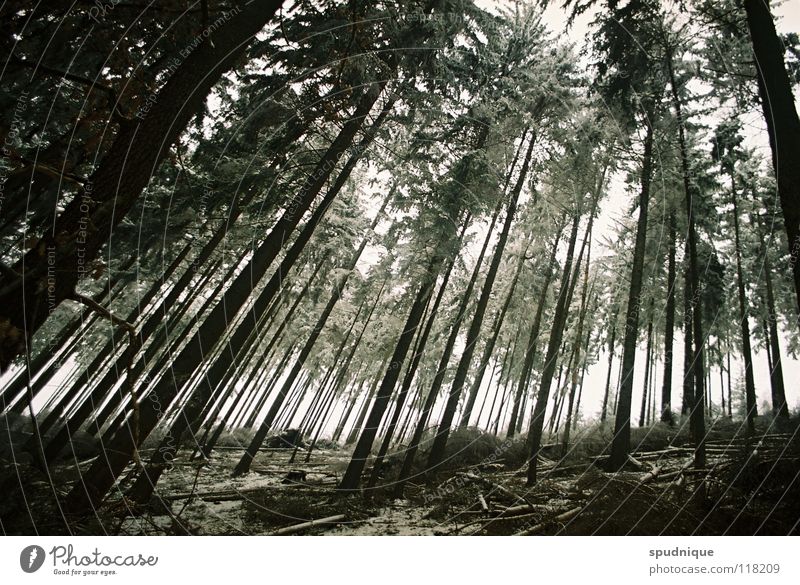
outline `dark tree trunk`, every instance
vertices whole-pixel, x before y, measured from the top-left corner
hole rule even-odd
[[[614,355],[617,329],[616,324],[617,315],[615,310],[612,319],[612,327],[611,334],[609,338],[608,351],[609,356],[607,373],[603,401],[601,409],[601,423],[605,422],[607,418],[612,370]]]
[[[742,348],[742,354],[745,370],[745,392],[747,413],[746,417],[748,430],[751,434],[755,432],[755,418],[757,414],[757,408],[750,335],[748,303],[746,295],[741,256],[741,245],[737,190],[733,168],[729,168],[729,175],[731,182],[731,200],[733,207],[734,240],[737,277],[737,295],[739,307],[739,320]]]
[[[469,282],[461,297],[453,323],[437,368],[431,388],[427,394],[410,443],[407,449],[403,464],[396,485],[395,492],[398,498],[402,495],[404,483],[409,476],[432,410],[442,386],[453,349],[456,343],[461,323],[466,313],[472,294],[494,226],[501,210],[502,199],[495,209],[480,253],[478,257]]]
[[[674,70],[671,49],[667,53],[667,62],[673,105],[677,119],[680,156],[688,227],[687,234],[689,296],[691,300],[692,314],[693,349],[695,350],[692,366],[694,374],[694,399],[691,412],[690,424],[695,445],[695,468],[705,468],[705,419],[704,406],[705,398],[704,381],[704,340],[702,331],[702,307],[697,254],[697,238],[694,211],[694,196],[695,188],[691,183],[689,159],[685,135],[685,123]]]
[[[671,213],[669,219],[668,267],[667,282],[667,299],[665,313],[664,358],[664,367],[661,396],[661,411],[660,420],[672,426],[674,423],[671,402],[674,335],[675,310],[676,304],[675,298],[676,276],[676,239],[675,216]]]
[[[653,326],[652,317],[648,320],[647,335],[647,342],[645,358],[645,372],[643,386],[643,391],[640,416],[639,425],[641,427],[645,426],[646,422],[647,404],[648,393],[651,371],[652,344],[653,338]],[[650,310],[650,316],[652,314],[653,301],[651,297]]]
[[[588,308],[588,297],[592,293],[586,290],[589,288],[589,269],[591,249],[591,234],[588,234],[590,242],[585,264],[584,279],[581,295],[580,310],[574,345],[575,358],[572,370],[571,385],[565,422],[565,426],[562,449],[562,457],[566,457],[568,453],[569,449],[570,438],[572,419],[575,396],[579,381],[579,375],[585,368],[581,354],[581,346],[583,342],[583,330]]]
[[[503,228],[499,236],[470,327],[468,331],[464,349],[453,380],[446,404],[431,450],[426,467],[431,470],[440,465],[443,459],[451,427],[472,360],[494,283],[516,213],[518,199],[527,176],[535,142],[535,135],[530,138],[529,147],[517,181],[511,193]]]
[[[80,339],[99,317],[91,308],[85,308],[78,317],[69,321],[53,339],[23,366],[0,393],[0,413],[21,393],[25,397],[28,381],[34,386],[34,395],[38,393],[41,389],[61,367]],[[120,276],[115,276],[93,299],[96,303],[109,305],[124,289],[124,285],[119,285]],[[187,254],[190,247],[186,246],[167,270],[174,269]],[[155,293],[154,289],[160,288],[161,280],[153,284],[149,293],[144,298],[149,300]],[[120,267],[120,271],[128,270],[136,258],[132,257]],[[122,341],[127,333],[114,331],[113,335],[117,335],[118,341]],[[67,393],[65,398],[71,400],[76,396]],[[98,357],[104,360],[105,354]],[[47,431],[42,427],[42,433]],[[133,322],[129,317],[128,322]]]
[[[343,412],[339,422],[336,427],[332,436],[332,442],[338,442],[343,432],[347,422],[354,408],[361,390],[365,381],[361,381],[352,392],[350,399]]]
[[[639,213],[629,289],[623,340],[622,375],[618,399],[614,434],[609,461],[609,469],[618,471],[627,461],[630,450],[630,434],[632,397],[635,361],[639,331],[639,319],[644,262],[653,155],[654,119],[653,108],[647,110],[646,121],[647,126],[641,175],[641,188],[639,202]]]
[[[315,199],[333,170],[336,162],[349,147],[383,88],[383,82],[369,87],[357,106],[354,116],[348,120],[297,195],[264,241],[255,252],[248,265],[233,282],[197,332],[172,363],[172,376],[161,380],[141,406],[137,432],[133,429],[123,428],[116,434],[108,450],[109,456],[95,462],[72,489],[66,503],[68,509],[77,512],[85,512],[97,506],[132,458],[137,447],[133,440],[137,434],[143,440],[160,420],[164,409],[175,399],[179,387],[188,380],[205,355],[204,348],[214,347],[223,336],[232,315],[237,313],[250,297],[253,279],[258,280],[266,271]],[[336,194],[332,187],[303,229],[304,238],[299,236],[283,261],[292,263],[292,256],[297,256]],[[252,309],[257,313],[265,310],[275,292],[266,287],[254,304],[263,306]]]
[[[563,230],[563,223],[554,239],[543,282],[529,336],[525,351],[525,355],[521,374],[517,384],[517,388],[511,413],[509,425],[507,431],[507,437],[513,437],[516,431],[517,421],[524,414],[519,407],[522,397],[527,394],[530,379],[537,350],[542,318],[546,307],[549,289],[555,269],[559,244]]]
[[[527,250],[521,255],[511,283],[502,306],[499,311],[495,316],[492,327],[492,333],[484,348],[483,352],[475,378],[470,388],[461,418],[459,427],[463,428],[468,426],[477,396],[485,371],[486,366],[495,347],[496,341],[515,292],[518,280],[522,270],[525,257]]]
[[[75,329],[66,326],[64,333],[71,332],[70,338],[55,340],[50,347],[61,349],[52,352],[45,350],[40,353],[50,357],[41,361],[32,359],[29,365],[25,364],[16,378],[0,394],[0,413],[4,410],[20,415],[24,413],[33,399],[47,388],[53,377],[79,348],[79,342],[94,329],[99,322],[108,325],[108,321],[99,316],[97,312],[89,309],[80,315]],[[40,432],[44,433],[63,413],[63,407],[80,395],[79,389],[75,391],[69,383],[71,378],[62,381],[63,386],[53,394],[61,394],[59,401],[62,405],[57,411],[51,411],[46,418],[49,424],[39,423]],[[111,325],[111,337],[117,336],[118,343],[124,347],[129,333],[121,328]],[[114,290],[106,300],[106,304],[112,304],[124,292],[124,286]],[[41,413],[47,412],[48,408],[42,408]],[[43,361],[44,367],[36,369]]]
[[[385,358],[377,371],[377,373],[360,409],[359,413],[347,438],[344,444],[349,445],[355,443],[362,429],[364,421],[371,405],[375,394],[382,379],[382,375],[390,358]]]
[[[743,0],[753,47],[759,84],[759,92],[766,122],[773,156],[773,164],[789,247],[789,263],[793,273],[795,290],[800,307],[800,166],[795,158],[800,150],[800,125],[791,84],[785,65],[783,44],[776,31],[768,0]]]
[[[553,395],[551,412],[547,427],[548,429],[548,434],[552,436],[556,424],[556,420],[558,416],[559,409],[563,375],[566,367],[567,371],[571,365],[572,353],[569,360],[566,365],[562,362],[559,366],[558,374],[556,377],[556,389]],[[562,353],[563,351],[565,348],[562,348]]]
[[[693,367],[692,319],[693,312],[690,286],[688,282],[688,267],[684,267],[684,299],[683,330],[684,352],[683,374],[682,385],[682,400],[681,415],[687,415],[690,413],[694,400],[693,396],[694,392]]]
[[[731,370],[731,365],[730,350],[726,354],[727,369],[726,367],[727,375],[728,401],[728,417],[732,419],[732,393]]]
[[[56,220],[52,228],[24,258],[15,265],[15,271],[23,276],[12,282],[4,274],[0,284],[7,292],[0,297],[0,323],[5,323],[0,341],[0,369],[5,370],[13,358],[25,351],[24,340],[37,331],[49,314],[48,308],[53,302],[57,305],[72,295],[75,287],[110,236],[135,203],[156,169],[194,116],[204,108],[207,97],[218,80],[237,63],[251,41],[282,5],[282,0],[267,0],[247,5],[201,42],[175,70],[157,94],[151,109],[139,117],[121,125],[107,154],[76,197]],[[47,280],[48,248],[55,251],[55,274],[59,275],[54,287],[36,285]]]
[[[252,396],[235,417],[231,424],[231,428],[252,428],[254,422],[275,385],[279,379],[294,351],[296,338],[285,351],[283,356],[275,368],[269,381],[262,391],[258,389],[263,387],[259,384],[256,384],[253,389]]]
[[[771,349],[772,359],[772,366],[770,370],[770,377],[773,401],[772,405],[774,414],[784,419],[790,417],[786,400],[778,325],[778,314],[776,310],[772,274],[772,268],[769,256],[769,249],[765,244],[763,269],[766,292],[766,303],[768,314],[769,345]],[[763,223],[760,215],[756,214],[760,232],[764,235]]]
[[[527,477],[527,485],[532,487],[536,482],[537,459],[541,441],[546,407],[549,400],[549,392],[556,366],[558,351],[561,346],[561,341],[568,308],[568,295],[574,250],[576,244],[581,215],[576,214],[574,218],[565,261],[555,312],[539,389],[531,418],[530,428],[527,442],[530,447],[530,456]]]
[[[383,437],[379,451],[374,462],[367,487],[374,487],[379,477],[384,459],[389,447],[400,416],[427,343],[427,341],[435,321],[456,260],[455,255],[449,262],[435,299],[428,316],[425,327],[422,331],[417,341],[412,358],[405,375],[396,402],[396,406]],[[458,248],[461,248],[468,224],[466,222],[458,239]]]
[[[278,269],[273,275],[259,295],[250,312],[255,315],[263,314],[280,288],[282,281],[289,272],[333,201],[345,184],[361,155],[373,140],[375,133],[385,119],[397,98],[393,97],[386,104],[361,141],[355,153],[350,156],[323,200],[315,210],[292,245],[286,253]],[[198,422],[196,414],[198,407],[205,399],[206,390],[215,382],[217,382],[235,354],[245,345],[251,325],[247,320],[239,324],[226,343],[230,351],[223,352],[213,363],[208,374],[190,402],[168,434],[177,443],[180,436],[187,430],[194,433],[194,427]],[[156,477],[160,474],[161,458],[171,450],[160,449],[155,452],[151,471]],[[254,457],[267,433],[260,427],[256,434],[260,439],[257,444],[254,438],[243,460],[251,453]],[[338,300],[352,269],[357,261],[357,257],[352,262],[333,296]],[[280,392],[276,399],[278,409],[281,404],[299,369],[293,369],[294,376],[284,384],[285,392]],[[308,348],[309,353],[323,327],[318,325],[310,337],[314,339]],[[377,98],[377,94],[372,94],[363,104],[364,111],[368,111],[370,106]],[[333,297],[326,308],[332,310],[335,303]],[[356,255],[360,255],[366,245],[365,240]],[[271,418],[268,416],[270,426],[277,412],[277,408]],[[378,215],[382,214],[383,207]]]
[[[317,263],[313,273],[306,281],[286,314],[281,317],[281,323],[264,348],[258,349],[258,337],[260,331],[269,331],[278,312],[280,299],[276,300],[254,327],[239,355],[246,353],[243,358],[235,357],[223,375],[214,375],[211,369],[206,375],[207,384],[216,387],[215,394],[220,393],[209,401],[197,420],[206,420],[204,435],[197,443],[204,444],[221,411],[228,402],[236,387],[236,382],[246,369],[248,363],[251,363],[251,370],[243,386],[234,398],[218,427],[223,430],[232,414],[236,411],[240,403],[248,395],[248,391],[253,383],[257,383],[264,377],[259,375],[270,368],[260,368],[260,364],[269,363],[272,348],[282,334],[297,308],[305,297],[312,283],[327,260],[323,259]],[[241,373],[237,371],[237,362],[240,362]],[[205,457],[209,455],[209,451],[204,450]],[[227,390],[223,391],[227,384]]]
[[[380,424],[387,407],[405,359],[432,293],[442,259],[434,255],[429,262],[426,272],[414,300],[373,404],[353,453],[351,460],[338,488],[342,491],[354,491],[358,489],[363,471],[372,448]]]

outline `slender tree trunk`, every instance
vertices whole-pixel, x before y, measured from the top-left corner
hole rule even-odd
[[[560,415],[561,398],[563,394],[562,382],[564,371],[568,373],[572,365],[572,360],[575,354],[571,352],[570,357],[566,365],[560,364],[556,382],[555,390],[552,402],[552,410],[548,424],[548,434],[552,436],[557,426],[557,420],[559,419]]]
[[[724,373],[725,368],[723,364],[722,353],[718,347],[719,372],[720,380],[721,404],[721,417],[724,417],[726,414],[726,400],[725,396]]]
[[[261,411],[272,390],[279,380],[294,352],[294,342],[285,351],[265,389],[259,393],[258,389],[260,386],[256,384],[252,397],[248,403],[244,405],[231,424],[231,428],[252,428],[258,415]]]
[[[199,320],[204,316],[216,297],[223,290],[225,282],[234,276],[237,267],[235,263],[229,267],[226,277],[222,278],[199,310],[195,308],[194,299],[190,294],[185,297],[165,323],[161,318],[155,319],[154,327],[162,327],[159,333],[133,363],[133,368],[129,372],[125,365],[126,359],[125,354],[116,357],[114,362],[107,369],[105,374],[95,386],[91,395],[99,398],[109,397],[105,405],[101,410],[91,412],[91,419],[87,426],[91,431],[99,435],[101,427],[130,396],[124,390],[126,383],[130,384],[129,380],[141,381],[148,386],[168,364],[176,348],[180,346],[192,331],[191,324],[182,323],[183,316],[192,308],[192,320]],[[216,262],[212,263],[195,283],[196,290],[200,290],[208,284],[221,266],[221,258]],[[115,431],[125,418],[126,413],[123,408],[109,427]],[[145,338],[149,335],[143,328],[139,338]],[[159,307],[149,317],[158,317]],[[151,320],[145,321],[145,328]]]
[[[436,317],[453,269],[455,265],[456,257],[454,256],[449,262],[437,294],[428,316],[425,327],[418,338],[416,346],[402,383],[396,402],[396,406],[382,440],[380,448],[372,468],[367,488],[371,488],[375,486],[379,477],[385,456],[388,451],[395,430],[409,391],[423,354]],[[466,231],[467,225],[466,222],[457,241],[460,250]]]
[[[34,396],[38,394],[45,385],[62,366],[76,347],[79,341],[96,322],[99,317],[91,308],[85,308],[78,317],[67,323],[46,346],[21,367],[15,377],[11,379],[0,393],[0,413],[13,403],[15,398],[20,395],[19,404],[23,405],[19,413],[27,406],[27,384],[31,384]],[[113,278],[93,299],[96,303],[110,305],[124,289],[124,284],[119,286],[119,275]],[[144,295],[145,299],[149,300],[160,285],[160,280],[151,286],[151,291]],[[118,342],[124,340],[125,332],[114,329],[111,336],[116,336]],[[120,272],[127,270],[133,263],[136,257],[132,257],[120,267]],[[173,268],[181,261],[188,250],[188,245],[173,263]],[[67,394],[65,398],[72,400],[75,396]],[[132,322],[133,311],[126,320]],[[39,424],[42,433],[47,431]],[[97,356],[102,360],[105,356]]]
[[[652,168],[652,158],[654,134],[654,107],[647,110],[646,121],[647,125],[641,175],[641,188],[639,202],[639,214],[629,289],[623,344],[622,377],[619,393],[614,433],[608,467],[612,470],[620,470],[626,462],[630,451],[630,440],[631,408],[635,361],[639,331],[639,319],[649,205]]]
[[[565,427],[563,439],[562,454],[564,457],[568,454],[573,410],[576,392],[579,381],[579,372],[583,372],[585,359],[581,354],[581,346],[583,342],[583,331],[586,314],[588,310],[588,299],[591,295],[591,291],[586,291],[589,287],[589,269],[591,254],[591,234],[589,234],[589,246],[585,266],[584,277],[581,295],[580,310],[575,340],[574,351],[576,355],[572,373],[571,385],[565,423]],[[595,285],[593,280],[592,287]]]
[[[499,366],[498,382],[495,389],[487,418],[487,431],[491,426],[492,417],[500,390],[499,386],[503,385],[503,374],[506,369],[506,365],[515,350],[520,333],[520,328],[517,328],[514,338],[507,344],[503,355],[503,359]],[[494,372],[493,370],[492,379],[494,376]]]
[[[496,207],[480,253],[478,257],[469,282],[462,296],[448,337],[430,390],[427,394],[410,443],[406,451],[406,455],[396,484],[395,493],[397,497],[401,497],[403,492],[404,484],[410,475],[417,452],[429,420],[430,414],[435,404],[444,379],[453,349],[456,343],[461,323],[466,313],[485,253],[488,247],[492,232],[500,211],[502,200]]]
[[[675,299],[676,277],[676,239],[675,216],[672,212],[669,217],[668,237],[669,237],[667,281],[667,299],[665,313],[664,358],[664,367],[661,396],[661,413],[660,420],[672,426],[674,422],[671,403],[674,335],[676,303]]]
[[[608,351],[609,356],[607,373],[603,401],[601,411],[601,423],[605,422],[607,418],[607,414],[609,399],[611,378],[614,355],[617,329],[616,324],[616,320],[617,316],[615,312],[612,318],[612,327],[611,334],[609,338]]]
[[[495,345],[498,336],[515,291],[517,283],[523,267],[523,264],[527,250],[527,245],[524,253],[520,256],[519,261],[504,301],[502,306],[499,311],[495,316],[492,327],[492,334],[487,342],[483,352],[475,378],[470,388],[461,418],[459,426],[461,428],[467,427],[473,410],[477,395],[485,370],[487,364]]]
[[[530,456],[527,477],[527,485],[531,486],[536,483],[537,460],[541,442],[546,407],[549,400],[549,392],[556,366],[558,350],[561,345],[562,335],[568,309],[568,296],[573,257],[580,221],[580,216],[577,212],[574,218],[556,306],[542,374],[539,389],[533,410],[527,444],[530,448]]]
[[[731,199],[733,207],[733,214],[735,254],[737,277],[737,293],[739,308],[739,320],[742,348],[742,354],[745,370],[745,392],[747,413],[746,417],[748,430],[751,434],[755,432],[755,418],[757,414],[757,409],[751,346],[748,305],[742,268],[740,231],[737,190],[733,169],[729,168],[729,175],[731,182]]]
[[[623,364],[623,360],[620,358],[619,363],[614,399],[613,408],[613,414],[616,418],[619,396],[619,391],[621,386],[622,378]]]
[[[584,361],[579,384],[579,389],[575,407],[573,419],[576,425],[579,418],[582,395],[582,392],[584,388],[584,382],[588,367],[588,362]],[[584,348],[584,354],[588,356],[588,354],[591,338],[591,327],[587,332],[586,340]]]
[[[515,216],[517,207],[517,202],[527,176],[535,142],[535,135],[530,138],[528,150],[516,184],[511,194],[502,231],[499,236],[491,263],[489,267],[473,318],[468,331],[464,349],[456,371],[443,414],[428,458],[427,467],[430,471],[439,466],[443,460],[451,427],[472,360],[473,356],[496,277]]]
[[[643,389],[639,426],[641,427],[645,426],[646,420],[647,405],[648,391],[650,379],[650,368],[652,352],[653,325],[651,317],[648,322],[647,335],[647,342],[645,358],[645,371]],[[651,296],[650,308],[650,315],[652,315],[653,300]]]
[[[728,404],[728,414],[729,418],[732,418],[732,393],[731,370],[731,364],[730,351],[726,351],[727,370]]]
[[[297,308],[305,297],[312,283],[327,260],[322,258],[317,264],[311,276],[307,279],[289,310],[281,319],[281,323],[265,347],[259,352],[257,338],[260,330],[268,331],[277,312],[280,301],[276,300],[260,321],[256,324],[243,348],[239,351],[239,355],[246,351],[246,355],[241,361],[242,373],[247,363],[254,361],[253,357],[258,353],[260,357],[253,365],[250,374],[246,379],[244,385],[236,396],[220,426],[224,427],[228,419],[245,396],[246,391],[257,377],[261,369],[258,364],[266,362],[271,351],[286,326],[291,320]],[[239,360],[238,355],[228,367],[225,374],[219,374],[220,368],[209,370],[206,374],[206,382],[222,395],[209,401],[206,407],[199,417],[200,421],[207,419],[205,435],[200,439],[199,443],[204,443],[207,435],[231,395],[235,391],[236,381],[239,377],[236,367]],[[221,393],[227,381],[227,392]],[[217,359],[215,363],[225,364],[223,360]],[[248,345],[252,348],[249,352]]]
[[[356,403],[361,390],[363,388],[364,380],[353,390],[349,401],[336,427],[332,436],[332,442],[338,442],[351,415]]]
[[[682,389],[682,406],[681,411],[682,415],[689,415],[694,400],[693,395],[694,386],[692,365],[693,361],[692,326],[692,304],[688,273],[688,261],[684,271],[684,304],[683,327],[684,356]]]
[[[382,379],[382,375],[390,358],[385,358],[378,370],[378,375],[376,375],[370,388],[360,409],[359,414],[344,444],[349,445],[355,443],[361,431],[365,419],[374,396]]]
[[[246,402],[239,411],[232,424],[228,425],[236,410],[235,405],[231,407],[227,413],[219,422],[214,430],[207,439],[203,438],[198,442],[202,445],[201,451],[205,457],[209,457],[219,438],[226,429],[238,427],[237,420],[247,412],[249,407],[252,403],[249,396]],[[259,393],[259,388],[266,397],[270,394],[276,383],[291,354],[292,348],[289,348],[285,354],[277,364],[268,382],[265,386],[261,386],[262,379],[257,380],[253,385],[251,392],[253,400]]]
[[[430,261],[397,343],[372,407],[353,453],[352,458],[338,488],[342,491],[354,491],[358,489],[366,462],[370,454],[377,431],[387,407],[408,351],[434,287],[437,275],[442,259],[434,255]]]
[[[766,292],[766,304],[768,311],[768,318],[769,344],[772,356],[772,366],[770,370],[770,377],[773,400],[772,406],[774,414],[783,419],[788,419],[789,412],[786,400],[785,388],[778,328],[778,314],[776,310],[772,274],[772,268],[769,256],[769,249],[765,244],[763,269]],[[764,230],[761,216],[756,214],[759,230],[763,234]]]
[[[547,297],[554,272],[557,258],[557,252],[564,227],[562,223],[554,239],[544,278],[531,328],[526,350],[521,374],[517,384],[517,388],[506,437],[512,437],[516,431],[517,419],[522,416],[519,406],[522,396],[527,394],[531,374],[537,349],[542,319],[547,302]]]
[[[676,78],[673,67],[673,58],[671,49],[667,50],[667,62],[673,105],[678,123],[679,145],[687,218],[688,279],[692,311],[693,346],[696,352],[693,362],[694,380],[694,401],[692,407],[690,423],[695,444],[695,468],[705,468],[705,429],[704,400],[705,396],[704,385],[704,341],[702,329],[702,307],[700,287],[693,197],[694,189],[691,183],[689,162],[685,134],[685,123]]]

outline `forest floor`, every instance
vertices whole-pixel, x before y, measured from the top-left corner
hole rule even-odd
[[[144,535],[175,534],[253,535],[260,534],[388,535],[634,534],[638,535],[737,534],[787,535],[800,533],[800,442],[795,421],[778,429],[767,421],[760,421],[755,438],[748,441],[740,426],[726,421],[715,423],[708,435],[706,468],[694,469],[692,444],[686,433],[661,424],[634,431],[635,451],[623,472],[604,472],[608,430],[581,429],[571,450],[562,458],[562,445],[547,445],[542,451],[537,485],[527,489],[523,437],[504,442],[473,429],[458,432],[451,441],[448,466],[435,475],[415,476],[406,484],[403,499],[395,498],[392,482],[357,494],[343,494],[335,489],[350,459],[350,449],[333,445],[312,452],[308,462],[300,448],[292,461],[293,449],[261,449],[248,475],[231,479],[231,472],[243,450],[239,446],[220,446],[208,460],[189,461],[190,450],[181,451],[172,469],[161,478],[157,492],[148,505],[134,505],[123,496],[124,483],[92,518],[70,523],[72,533]],[[32,468],[24,469],[25,497],[15,505],[7,496],[1,526],[6,534],[64,533],[50,483]],[[65,463],[51,469],[55,491],[62,497],[78,471]],[[391,478],[403,456],[401,451],[387,458],[384,476]]]

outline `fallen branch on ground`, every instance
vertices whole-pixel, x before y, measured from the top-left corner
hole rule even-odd
[[[573,518],[579,514],[583,510],[583,506],[579,506],[563,513],[548,521],[540,523],[528,529],[519,532],[514,535],[520,536],[537,534],[545,530],[549,526],[555,523],[564,522]]]
[[[338,523],[345,519],[346,515],[342,514],[337,515],[324,518],[317,520],[313,520],[299,524],[279,529],[267,535],[273,536],[294,534],[310,528],[328,524],[333,524]]]

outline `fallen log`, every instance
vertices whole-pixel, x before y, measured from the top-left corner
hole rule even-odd
[[[641,471],[647,468],[646,467],[646,466],[635,458],[633,455],[628,455],[628,462],[632,464],[635,468]]]
[[[483,494],[478,494],[478,498],[481,508],[484,513],[488,513],[489,512],[489,508]]]
[[[516,494],[503,486],[480,476],[470,473],[459,473],[458,475],[470,480],[478,482],[491,489],[502,493],[511,498],[516,502],[524,501],[529,503],[525,497]]]
[[[303,531],[310,528],[328,524],[335,524],[340,522],[345,519],[346,515],[342,514],[332,516],[316,520],[314,520],[282,528],[267,534],[271,536],[288,535]]]
[[[522,505],[508,507],[502,510],[498,516],[499,517],[508,517],[515,516],[532,512],[540,512],[550,509],[546,504],[526,504]]]
[[[661,471],[661,467],[656,466],[643,477],[640,481],[638,485],[640,486],[654,479],[659,475]]]
[[[575,517],[583,510],[583,506],[579,506],[563,513],[548,521],[540,523],[528,529],[516,533],[515,536],[522,536],[538,534],[545,530],[547,527],[555,523],[559,523],[567,521]]]

